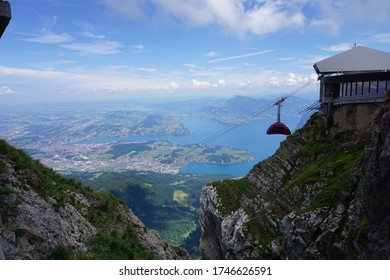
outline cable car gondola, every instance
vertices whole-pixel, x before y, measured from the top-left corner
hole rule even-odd
[[[287,135],[291,135],[291,131],[290,130],[285,124],[280,121],[281,107],[282,102],[284,102],[286,98],[287,97],[277,100],[274,105],[277,105],[278,107],[278,111],[277,122],[273,123],[268,129],[266,133],[266,134],[271,135],[276,134]]]

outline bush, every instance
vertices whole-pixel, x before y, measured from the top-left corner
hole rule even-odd
[[[72,255],[71,250],[70,250],[66,247],[64,245],[60,244],[61,245],[56,246],[48,257],[49,260],[68,260],[72,259]]]
[[[127,229],[122,236],[119,236],[117,232],[113,231],[110,233],[101,233],[94,236],[89,240],[90,246],[90,250],[85,258],[92,260],[130,260],[139,259],[148,260],[153,259],[153,255],[145,250],[139,245],[138,240],[137,234],[132,227],[128,225]]]

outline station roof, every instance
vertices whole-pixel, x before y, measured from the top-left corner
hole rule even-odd
[[[313,66],[315,70],[318,74],[325,74],[341,72],[357,72],[390,71],[390,53],[369,48],[361,46],[357,46],[350,49],[337,55],[331,57],[320,61],[314,64]]]

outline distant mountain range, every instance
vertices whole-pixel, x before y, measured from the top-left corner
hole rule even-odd
[[[209,98],[172,102],[158,105],[161,109],[198,116],[204,118],[214,119],[224,123],[234,123],[243,119],[255,112],[261,112],[261,114],[254,114],[254,118],[263,119],[274,118],[276,119],[277,114],[276,107],[263,111],[262,109],[271,107],[277,100],[277,98],[256,98],[247,96],[237,95],[228,99],[213,99]],[[312,104],[315,100],[292,96],[291,96],[282,104],[282,117],[298,116],[300,112]]]

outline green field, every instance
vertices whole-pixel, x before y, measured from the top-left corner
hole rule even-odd
[[[199,258],[199,253],[198,249],[200,236],[200,228],[198,223],[199,213],[199,198],[202,187],[212,181],[220,180],[228,177],[220,175],[206,175],[184,174],[173,175],[148,172],[127,171],[125,172],[108,172],[100,173],[92,172],[88,173],[82,172],[69,174],[69,176],[77,179],[96,190],[103,192],[112,194],[117,197],[123,199],[128,207],[150,228],[157,230],[164,241],[171,245],[185,247],[193,258]]]

